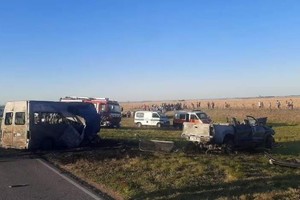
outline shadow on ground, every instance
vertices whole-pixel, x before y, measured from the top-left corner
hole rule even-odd
[[[286,190],[290,188],[298,188],[300,183],[300,175],[286,175],[282,176],[278,176],[271,178],[262,178],[250,180],[240,180],[229,183],[224,183],[213,185],[206,185],[195,187],[190,187],[179,189],[168,188],[166,189],[151,193],[137,195],[132,199],[146,199],[144,198],[153,199],[158,199],[162,198],[169,197],[168,199],[204,199],[214,199],[228,197],[230,200],[234,197],[239,197],[243,195],[253,195],[257,193],[265,193],[270,192],[274,190]]]

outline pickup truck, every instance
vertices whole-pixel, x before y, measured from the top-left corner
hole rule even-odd
[[[185,121],[183,130],[182,137],[197,144],[200,149],[210,149],[219,148],[226,153],[230,153],[238,149],[254,149],[258,147],[262,147],[270,149],[273,147],[275,141],[274,138],[275,131],[270,127],[266,126],[267,117],[256,119],[251,116],[247,116],[243,123],[238,122],[236,118],[232,118],[232,123],[216,124],[196,124]]]

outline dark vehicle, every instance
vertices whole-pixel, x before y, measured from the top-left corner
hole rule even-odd
[[[208,149],[211,148],[220,148],[224,151],[228,153],[234,150],[239,149],[252,149],[260,147],[271,149],[274,144],[274,137],[275,131],[270,127],[266,126],[266,122],[267,118],[262,118],[256,119],[251,116],[247,116],[243,123],[239,123],[235,118],[232,118],[232,122],[229,124],[202,124],[184,123],[184,127],[182,137],[186,138],[187,140],[192,141],[198,144],[200,148]]]
[[[30,149],[51,149],[55,147],[60,147],[73,148],[91,142],[98,136],[97,134],[100,129],[100,116],[96,111],[94,105],[80,102],[67,103],[63,102],[39,101],[17,101],[15,102],[7,102],[4,111],[1,129],[1,143],[3,148]]]
[[[175,112],[173,120],[173,127],[175,128],[182,129],[183,127],[183,123],[186,122],[190,122],[196,124],[208,124],[212,122],[210,118],[205,112],[201,111],[179,111]]]
[[[122,119],[121,112],[121,108],[118,102],[119,101],[115,101],[108,98],[86,97],[63,97],[65,98],[60,98],[60,101],[65,102],[79,102],[92,103],[95,107],[97,111],[101,116],[101,126],[106,127],[114,127],[119,128],[121,125],[121,117]]]

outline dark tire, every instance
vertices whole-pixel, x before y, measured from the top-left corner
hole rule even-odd
[[[161,123],[157,123],[156,127],[157,126],[159,128],[163,127],[162,126],[162,124]]]
[[[52,150],[53,150],[54,146],[54,143],[52,139],[48,138],[46,140],[45,138],[41,144],[40,149],[43,150],[47,151]]]
[[[274,145],[275,142],[273,137],[269,135],[269,137],[268,135],[265,141],[265,148],[270,149],[272,149]]]
[[[142,127],[142,125],[139,121],[137,124],[136,122],[136,126],[140,128]]]
[[[234,142],[232,138],[225,138],[222,148],[222,151],[227,154],[232,154],[234,151]]]

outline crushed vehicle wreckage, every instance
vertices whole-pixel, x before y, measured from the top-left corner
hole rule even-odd
[[[41,149],[48,150],[57,147],[74,148],[91,142],[96,138],[98,138],[98,133],[100,130],[100,115],[97,113],[93,104],[78,102],[63,102],[41,101],[17,101],[13,102],[7,102],[4,111],[1,129],[1,146],[5,148],[26,149]]]
[[[238,149],[254,149],[260,147],[271,149],[273,146],[275,141],[274,138],[275,131],[270,127],[266,126],[267,117],[256,119],[251,116],[247,116],[243,123],[239,123],[236,118],[232,118],[232,122],[224,124],[196,124],[185,121],[183,130],[182,137],[192,142],[197,145],[201,149],[206,150],[210,150],[219,149],[226,153],[230,153]]]

